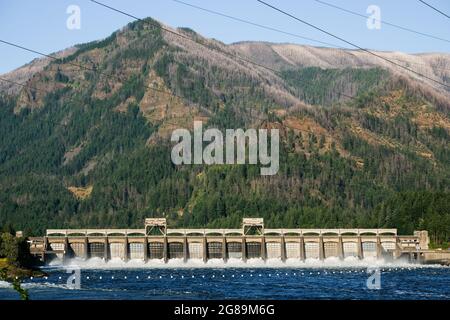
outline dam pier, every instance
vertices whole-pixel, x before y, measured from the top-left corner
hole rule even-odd
[[[118,259],[125,261],[136,259],[146,262],[153,259],[158,259],[166,262],[171,259],[200,259],[205,262],[211,259],[240,259],[244,261],[255,258],[266,260],[277,259],[284,261],[288,259],[297,259],[303,261],[307,259],[323,260],[332,257],[343,259],[349,257],[355,257],[361,259],[370,257],[391,260],[405,258],[412,262],[424,262],[428,251],[429,240],[427,231],[415,231],[413,235],[397,236],[397,229],[266,229],[262,218],[243,218],[241,229],[169,229],[165,218],[146,218],[143,229],[48,229],[44,237],[33,237],[29,239],[31,253],[46,262],[56,258],[62,259],[79,258],[100,258],[105,260]]]

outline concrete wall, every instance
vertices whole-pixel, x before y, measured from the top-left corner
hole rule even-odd
[[[209,259],[231,259],[235,258],[244,260],[253,258],[272,259],[297,259],[302,260],[309,259],[344,258],[353,256],[358,258],[379,257],[398,257],[412,243],[416,246],[419,241],[420,236],[399,237],[395,235],[375,235],[371,234],[347,235],[342,236],[319,232],[318,235],[297,236],[292,234],[278,236],[272,235],[240,236],[221,236],[216,233],[210,236],[196,232],[191,236],[175,235],[174,231],[169,236],[142,236],[137,232],[125,232],[125,234],[134,236],[121,236],[106,230],[103,234],[114,234],[110,236],[103,236],[97,232],[92,236],[54,236],[44,237],[43,243],[48,243],[45,250],[51,255],[53,251],[60,256],[89,258],[96,257],[108,260],[118,258],[123,260],[136,259],[147,261],[149,259],[201,259],[205,261]]]

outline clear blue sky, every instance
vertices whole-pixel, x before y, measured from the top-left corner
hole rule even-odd
[[[0,39],[11,41],[42,52],[51,53],[78,43],[102,39],[134,19],[132,19],[97,5],[87,0],[0,0]],[[363,47],[372,49],[415,53],[422,52],[450,52],[450,43],[428,38],[396,29],[383,24],[381,30],[369,30],[364,19],[328,7],[311,0],[265,0],[286,11],[326,29]],[[149,16],[171,26],[189,27],[204,35],[228,43],[246,40],[255,40],[275,42],[285,42],[318,45],[304,40],[236,22],[188,7],[170,0],[98,0],[142,18]],[[415,0],[323,0],[365,15],[368,5],[380,6],[382,19],[419,31],[450,39],[450,20]],[[346,46],[339,41],[301,24],[266,7],[254,0],[224,0],[220,1],[194,0],[183,1],[244,19],[320,40]],[[0,44],[0,73],[7,72],[24,64],[39,56]],[[68,30],[65,22],[69,16],[66,12],[68,5],[78,5],[81,10],[81,30]],[[450,14],[450,0],[426,0],[431,4],[445,12]]]

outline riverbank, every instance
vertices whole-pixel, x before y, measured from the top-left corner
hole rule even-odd
[[[2,279],[0,280],[8,281],[8,279],[20,279],[32,277],[44,277],[46,274],[40,270],[32,268],[19,267],[14,264],[10,263],[7,258],[0,258],[0,268],[3,272],[0,276]]]
[[[40,278],[46,276],[46,273],[39,270],[28,268],[20,267],[15,264],[10,262],[7,258],[0,258],[0,281],[5,281],[11,283],[12,287],[20,296],[21,300],[28,300],[29,296],[28,291],[24,289],[21,284],[21,279],[34,278]]]

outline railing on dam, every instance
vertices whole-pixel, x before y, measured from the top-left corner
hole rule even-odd
[[[264,229],[262,235],[276,235],[280,236],[284,235],[305,236],[311,235],[316,236],[343,236],[347,235],[351,236],[376,235],[386,235],[397,236],[397,229]],[[146,229],[50,229],[45,233],[49,237],[61,236],[65,237],[102,236],[104,237],[109,236],[146,236]],[[234,235],[245,236],[243,229],[169,229],[166,230],[166,234],[175,236],[179,235],[184,236],[193,236],[198,235],[202,236],[215,235],[225,236]]]

